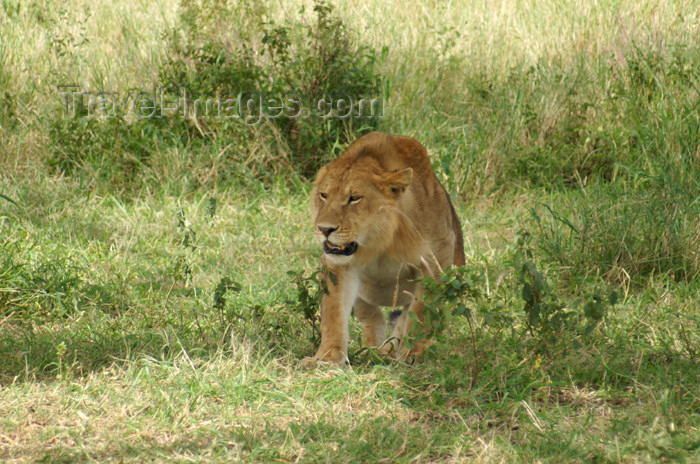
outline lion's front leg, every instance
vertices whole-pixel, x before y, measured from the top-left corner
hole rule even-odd
[[[348,363],[349,319],[353,305],[357,297],[359,280],[351,273],[335,272],[335,285],[326,273],[324,279],[328,292],[321,297],[321,322],[320,326],[321,336],[321,343],[315,356],[306,358],[302,361],[303,367],[313,367],[319,362],[330,362],[340,366]]]

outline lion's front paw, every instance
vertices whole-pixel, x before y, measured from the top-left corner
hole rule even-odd
[[[308,356],[310,357],[304,357],[301,362],[300,364],[302,368],[307,370],[311,370],[315,369],[318,365],[318,363],[315,357],[314,357]]]
[[[338,348],[332,348],[328,349],[320,349],[314,357],[306,357],[302,359],[301,366],[306,369],[314,369],[320,364],[328,364],[342,367],[348,365],[349,363],[347,356],[343,350]]]
[[[306,357],[302,359],[300,364],[303,369],[309,370],[313,370],[322,365],[327,365],[333,367],[333,366],[344,367],[349,365],[348,361],[343,361],[339,362],[327,360],[319,359],[315,357]]]

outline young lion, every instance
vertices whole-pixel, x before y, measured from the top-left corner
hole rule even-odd
[[[416,279],[423,275],[436,275],[447,266],[464,264],[463,240],[460,224],[448,195],[434,174],[425,148],[415,139],[373,132],[355,141],[341,157],[319,171],[311,197],[311,212],[315,220],[315,237],[323,247],[322,262],[327,268],[324,278],[328,292],[321,297],[321,344],[315,356],[305,358],[302,362],[305,367],[313,367],[317,361],[327,361],[340,365],[348,363],[349,316],[353,310],[361,323],[365,344],[380,348],[380,353],[400,359],[421,355],[431,342],[425,339],[410,350],[401,342],[412,325],[407,313],[413,311],[422,322],[423,305],[420,299],[421,289]],[[395,322],[392,335],[386,343],[386,321],[380,306],[401,307],[405,309]]]

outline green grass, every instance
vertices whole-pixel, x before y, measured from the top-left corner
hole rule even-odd
[[[171,2],[79,2],[69,9],[53,1],[36,4],[7,0],[0,6],[0,409],[0,460],[11,462],[700,462],[700,218],[698,157],[700,152],[700,52],[696,38],[700,8],[693,3],[541,2],[424,2],[414,9],[395,2],[336,2],[351,40],[372,58],[389,111],[379,124],[385,131],[417,137],[427,146],[440,179],[452,193],[463,227],[468,270],[481,297],[470,302],[474,334],[463,317],[454,317],[421,362],[411,365],[383,362],[360,348],[360,329],[352,321],[350,368],[301,371],[298,360],[314,352],[314,331],[294,278],[315,272],[320,251],[312,239],[304,168],[292,147],[292,132],[277,123],[251,127],[208,120],[66,118],[56,85],[72,83],[89,90],[151,90],[174,59],[170,31],[182,31],[184,9]],[[212,11],[230,12],[253,50],[261,51],[266,20],[301,36],[315,16],[310,3],[298,24],[299,2],[206,3]],[[345,125],[338,133],[310,119],[306,142],[326,156],[365,128]],[[235,44],[235,29],[216,29],[216,17],[189,18],[201,27],[203,44]],[[206,85],[219,86],[221,76],[211,71]],[[308,68],[318,65],[293,46]],[[313,139],[328,130],[339,140]]]

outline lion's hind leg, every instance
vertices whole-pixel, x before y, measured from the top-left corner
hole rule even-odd
[[[379,306],[370,304],[359,298],[355,303],[353,310],[355,315],[360,321],[363,333],[363,340],[367,346],[374,347],[378,347],[383,344],[386,338],[386,321],[383,313]]]
[[[392,332],[390,337],[380,350],[380,354],[400,360],[405,360],[412,358],[420,357],[425,350],[432,344],[432,338],[425,338],[425,333],[422,329],[423,321],[423,311],[424,307],[423,302],[418,299],[414,300],[408,309],[401,311],[393,311],[390,316],[390,325]]]

